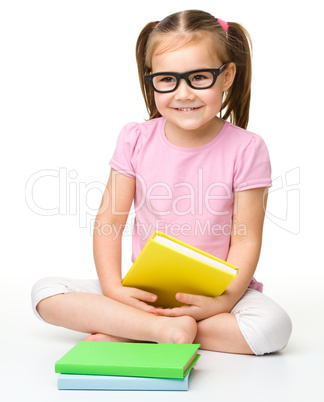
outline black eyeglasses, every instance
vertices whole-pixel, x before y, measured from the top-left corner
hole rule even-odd
[[[176,90],[179,84],[181,78],[183,78],[191,88],[200,90],[203,89],[207,89],[211,87],[215,84],[217,77],[225,70],[227,63],[225,63],[218,69],[208,69],[194,70],[187,72],[183,73],[165,72],[160,72],[143,76],[148,83],[149,83],[153,90],[159,93],[165,93],[172,92]]]

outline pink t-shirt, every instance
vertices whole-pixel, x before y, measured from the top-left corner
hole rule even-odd
[[[234,192],[260,187],[271,187],[271,169],[268,151],[264,142],[260,136],[226,122],[217,136],[208,143],[200,147],[184,148],[172,144],[165,136],[165,119],[161,117],[142,123],[128,123],[122,130],[118,138],[116,148],[109,165],[121,173],[136,179],[136,189],[134,203],[134,209],[130,212],[135,215],[133,231],[133,244],[132,261],[136,259],[148,239],[155,230],[159,230],[224,260],[227,259],[232,225],[237,234],[242,235],[246,234],[246,228],[232,219],[233,214]],[[262,284],[252,280],[250,287],[262,291]]]

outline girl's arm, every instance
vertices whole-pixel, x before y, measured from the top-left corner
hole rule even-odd
[[[233,220],[234,223],[232,232],[230,246],[227,261],[235,266],[239,267],[239,274],[227,289],[224,295],[228,301],[230,310],[244,294],[255,272],[261,251],[262,239],[262,235],[267,198],[268,188],[256,188],[235,193]]]
[[[138,289],[132,288],[126,288],[121,285],[122,249],[122,235],[134,197],[135,191],[135,179],[119,173],[112,168],[109,178],[94,225],[93,240],[94,259],[99,280],[104,295],[111,298],[146,311],[151,311],[152,307],[146,304],[145,301],[156,301],[156,296]]]
[[[233,225],[229,251],[227,261],[239,268],[239,273],[237,277],[229,286],[226,290],[223,295],[214,298],[201,296],[191,295],[181,293],[176,295],[177,300],[190,305],[172,309],[157,309],[157,312],[162,315],[174,316],[191,315],[198,321],[220,313],[230,312],[234,306],[244,294],[253,276],[256,269],[261,249],[263,225],[267,198],[267,189],[263,188],[256,188],[235,193],[233,220]]]

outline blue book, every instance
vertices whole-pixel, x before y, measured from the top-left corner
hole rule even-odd
[[[187,391],[194,371],[193,367],[183,379],[148,378],[144,377],[105,376],[99,375],[85,375],[63,374],[59,374],[58,379],[58,390],[116,390],[133,391],[137,390],[142,391],[150,391],[154,390],[161,391]]]

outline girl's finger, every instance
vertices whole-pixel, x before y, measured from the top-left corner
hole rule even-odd
[[[155,309],[156,313],[160,315],[171,317],[178,317],[186,315],[190,315],[190,308],[188,307],[182,306],[184,307],[169,309]]]
[[[154,302],[157,300],[157,296],[152,293],[148,292],[138,289],[136,289],[134,288],[133,298],[134,297],[140,300],[142,300],[148,302]]]
[[[154,307],[147,304],[146,303],[139,300],[133,303],[135,304],[132,306],[140,310],[150,313],[154,313],[155,308]]]
[[[181,293],[177,293],[176,295],[176,299],[181,302],[185,304],[192,305],[197,305],[198,300],[198,296],[190,294]]]

